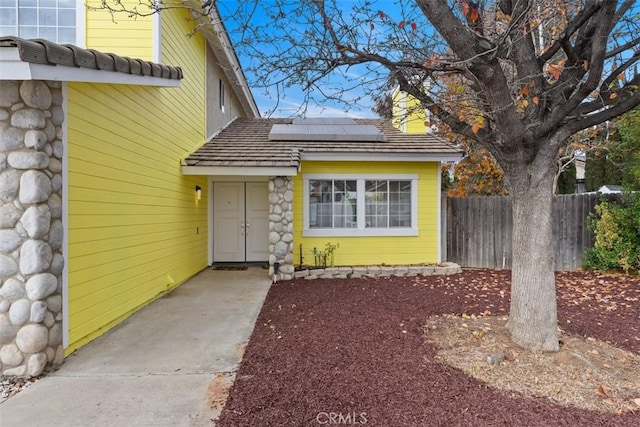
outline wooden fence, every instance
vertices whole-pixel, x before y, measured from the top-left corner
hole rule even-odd
[[[493,268],[493,269],[510,268],[512,259],[512,213],[508,196],[485,196],[483,197],[466,197],[442,198],[442,236],[443,260],[454,262],[464,267]],[[585,250],[593,245],[593,236],[586,226],[586,219],[600,199],[602,195],[593,193],[556,195],[554,201],[555,270],[560,271],[573,270],[582,267],[581,258]],[[620,201],[620,194],[611,194],[606,196],[610,201]]]

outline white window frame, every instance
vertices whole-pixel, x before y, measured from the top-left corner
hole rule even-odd
[[[303,227],[302,236],[307,237],[326,237],[339,236],[346,237],[369,236],[419,236],[418,221],[418,193],[419,178],[417,174],[303,174]],[[356,180],[357,196],[357,220],[358,226],[354,228],[310,228],[310,199],[309,180]],[[411,227],[365,228],[365,182],[369,180],[411,181]]]
[[[75,4],[74,8],[75,16],[74,28],[75,32],[75,40],[72,44],[79,46],[84,48],[86,32],[85,25],[86,13],[84,0],[75,0]],[[18,21],[15,26],[16,34],[14,35],[25,38],[23,36],[19,36],[21,26],[19,22],[19,6],[16,0],[15,4],[15,8],[17,15],[16,17]],[[57,2],[55,7],[46,7],[46,9],[54,9],[57,15],[60,8]],[[66,44],[66,41],[55,40],[49,40],[56,43]],[[39,4],[34,9],[38,14],[40,10]],[[40,25],[33,26],[39,30],[43,27]],[[58,29],[63,27],[57,25],[53,27],[50,27]],[[36,38],[43,38],[41,34]],[[68,10],[72,8],[64,8]],[[6,33],[1,35],[7,35]]]

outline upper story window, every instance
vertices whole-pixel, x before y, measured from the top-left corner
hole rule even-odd
[[[219,107],[224,113],[225,105],[225,87],[223,82],[221,78],[219,81]]]
[[[417,176],[409,175],[386,176],[382,175],[304,175],[304,227],[303,234],[307,236],[409,236],[418,234],[417,221]]]
[[[0,0],[0,35],[12,35],[27,39],[32,38],[40,38],[59,43],[76,44],[76,0]]]

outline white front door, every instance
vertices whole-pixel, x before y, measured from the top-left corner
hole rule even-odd
[[[268,261],[268,186],[266,182],[256,183],[232,182],[215,182],[213,187],[214,213],[214,262],[225,262]]]

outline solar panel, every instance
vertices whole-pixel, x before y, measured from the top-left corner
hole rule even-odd
[[[372,125],[361,125],[357,123],[352,119],[346,118],[300,118],[294,119],[293,124],[274,124],[269,134],[269,140],[292,141],[385,141],[386,137],[379,129]]]

